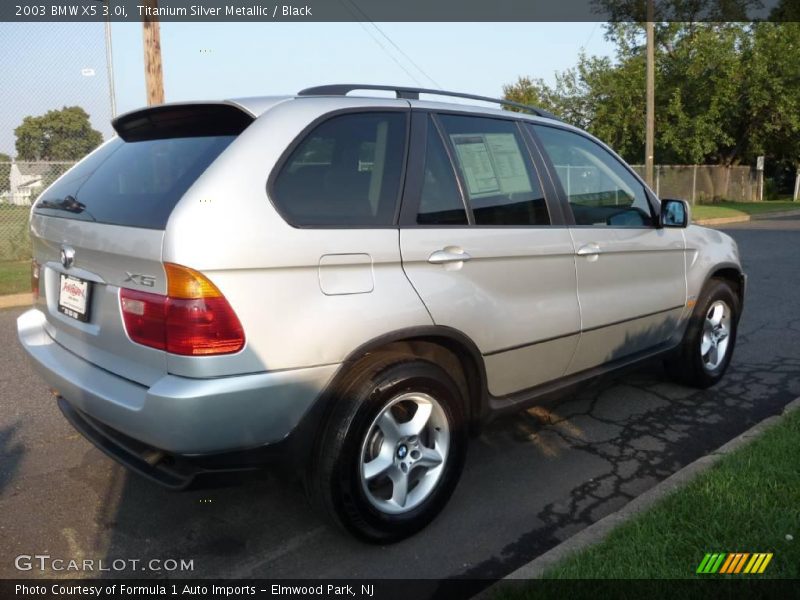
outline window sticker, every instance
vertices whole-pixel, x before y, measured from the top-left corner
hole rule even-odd
[[[473,199],[502,194],[509,194],[532,191],[525,165],[518,143],[513,133],[489,133],[485,134],[454,134],[450,136],[455,148],[462,171],[466,180],[469,196]]]

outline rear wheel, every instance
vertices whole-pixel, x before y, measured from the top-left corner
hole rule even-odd
[[[729,284],[725,281],[712,278],[697,304],[688,326],[683,340],[675,355],[666,361],[667,370],[675,380],[694,387],[707,388],[717,383],[723,376],[729,365],[735,344],[740,313],[739,300]]]
[[[336,395],[336,404],[321,439],[308,479],[308,487],[312,498],[335,522],[362,539],[382,543],[396,541],[413,534],[428,524],[441,510],[449,499],[459,478],[465,456],[466,438],[462,399],[457,385],[445,371],[430,362],[414,359],[380,360],[358,368]]]

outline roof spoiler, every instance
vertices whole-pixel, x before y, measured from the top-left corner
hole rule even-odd
[[[136,110],[123,114],[112,120],[112,125],[119,137],[128,142],[181,137],[199,137],[233,135],[238,135],[255,120],[253,115],[237,105],[225,102],[189,103],[159,105]]]

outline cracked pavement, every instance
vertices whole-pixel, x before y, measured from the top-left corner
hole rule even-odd
[[[733,363],[722,383],[709,390],[699,391],[669,383],[658,363],[598,382],[550,408],[536,408],[492,422],[472,443],[462,480],[445,512],[421,534],[390,547],[366,546],[331,528],[309,510],[300,489],[267,470],[232,487],[169,493],[117,466],[70,428],[16,346],[14,320],[22,309],[0,311],[0,538],[0,577],[18,577],[12,558],[19,554],[47,553],[64,559],[177,558],[194,559],[194,571],[172,576],[207,577],[391,577],[396,578],[501,577],[611,512],[697,458],[712,451],[800,395],[800,217],[749,222],[725,228],[737,239],[750,280]],[[123,572],[135,576],[163,577],[166,572]],[[46,576],[33,570],[22,576]]]

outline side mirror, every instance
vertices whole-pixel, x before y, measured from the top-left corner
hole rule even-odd
[[[662,199],[661,204],[660,225],[663,227],[684,228],[688,226],[689,222],[689,206],[687,202],[683,200],[673,199]]]

